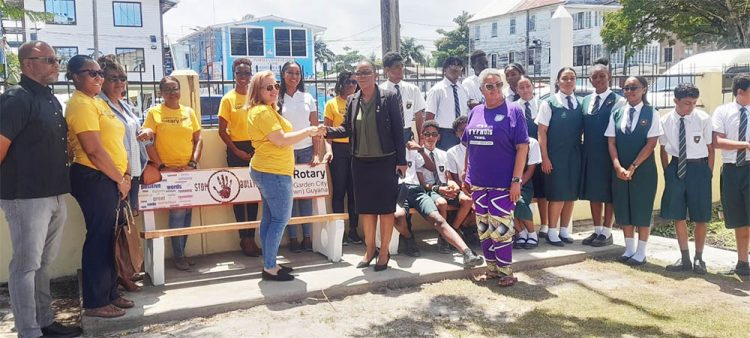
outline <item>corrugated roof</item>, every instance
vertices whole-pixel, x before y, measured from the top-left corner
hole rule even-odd
[[[567,2],[563,0],[527,0],[525,1],[521,1],[517,6],[513,8],[511,12],[515,12],[528,10],[536,8],[548,6],[552,5],[565,3],[569,3],[570,1]]]
[[[591,5],[614,6],[619,5],[619,0],[494,0],[484,8],[476,13],[468,22],[470,23],[504,15],[533,9],[548,6],[558,5],[562,4],[567,5]]]

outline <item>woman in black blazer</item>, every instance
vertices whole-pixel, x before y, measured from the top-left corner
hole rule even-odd
[[[374,65],[368,61],[361,61],[357,66],[354,74],[361,90],[348,97],[345,121],[340,127],[327,127],[327,138],[351,137],[352,157],[351,163],[355,198],[357,202],[356,209],[361,218],[366,244],[366,253],[363,261],[358,264],[358,268],[367,267],[374,258],[378,256],[374,271],[381,271],[386,269],[390,257],[388,251],[389,243],[392,235],[398,188],[398,176],[406,171],[405,146],[403,135],[402,111],[400,101],[395,92],[380,90],[376,83],[377,74]],[[381,250],[378,254],[375,247],[375,235],[378,216],[380,220]]]

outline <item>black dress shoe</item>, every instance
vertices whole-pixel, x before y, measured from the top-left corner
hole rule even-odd
[[[274,281],[290,281],[294,280],[294,276],[281,270],[280,269],[276,275],[272,274],[264,270],[262,272],[262,278],[263,280]]]
[[[635,259],[631,257],[624,263],[630,266],[641,266],[647,263],[647,261],[644,257],[644,260],[642,261],[635,260]]]
[[[289,273],[293,272],[295,270],[292,267],[280,264],[278,264],[280,267],[280,271],[283,271],[288,274]]]
[[[386,270],[388,268],[388,264],[390,259],[390,253],[385,263],[381,265],[377,264],[374,265],[374,271],[378,272]]]
[[[543,232],[539,231],[538,234],[538,238],[542,238],[546,239],[548,238],[548,234],[547,232]]]
[[[693,272],[700,275],[703,275],[707,273],[706,263],[702,260],[698,259],[699,260],[694,260],[693,268]]]
[[[64,326],[57,322],[53,322],[53,323],[45,327],[41,328],[43,335],[53,337],[75,337],[80,336],[83,332],[81,328],[76,326],[70,327]]]
[[[693,270],[693,266],[689,261],[687,262],[683,262],[682,259],[679,259],[674,263],[666,266],[666,271],[673,272],[686,272],[691,271]]]
[[[582,243],[584,245],[591,245],[591,244],[598,236],[598,234],[594,233],[592,233],[592,234],[583,240]]]
[[[371,263],[375,258],[379,256],[379,250],[376,249],[374,254],[373,255],[369,260],[365,261],[361,261],[357,264],[356,268],[360,269],[363,268],[369,267]]]
[[[566,245],[562,242],[564,241],[551,241],[547,236],[546,238],[546,242],[551,245],[559,247],[563,247]]]
[[[574,241],[571,237],[567,237],[559,236],[562,242],[569,244],[573,244],[574,242]]]
[[[598,235],[596,239],[592,241],[590,245],[593,247],[601,247],[608,246],[613,244],[613,237],[610,235],[609,237],[605,237],[605,235],[601,234],[599,235]]]
[[[632,256],[633,255],[628,256],[624,255],[622,255],[616,259],[621,263],[626,263]]]

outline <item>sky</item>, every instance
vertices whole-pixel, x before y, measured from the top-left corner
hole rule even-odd
[[[192,32],[191,28],[240,20],[244,15],[251,14],[257,17],[272,15],[324,27],[326,31],[321,35],[333,52],[342,53],[344,47],[348,46],[364,55],[370,55],[373,51],[377,56],[381,55],[380,32],[380,0],[270,0],[180,0],[177,6],[164,14],[164,32],[172,42]],[[429,51],[435,50],[434,41],[441,36],[435,30],[440,28],[451,30],[458,26],[451,21],[464,10],[474,14],[487,5],[487,1],[473,0],[400,0],[401,37],[413,37]]]

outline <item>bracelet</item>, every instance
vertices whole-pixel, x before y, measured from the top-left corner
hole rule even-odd
[[[190,162],[189,160],[188,166],[193,167],[191,168],[195,169],[197,168],[197,164],[196,162],[191,160]]]

